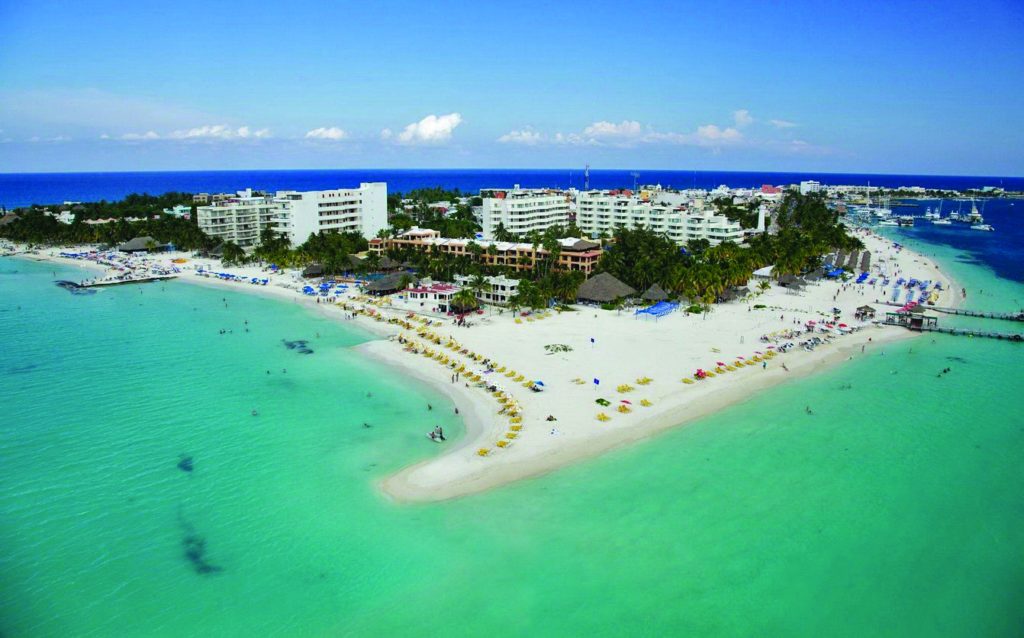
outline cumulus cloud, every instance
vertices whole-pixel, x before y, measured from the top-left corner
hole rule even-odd
[[[586,127],[583,132],[584,137],[599,139],[605,138],[620,139],[631,139],[639,137],[643,134],[643,128],[639,122],[632,120],[625,120],[617,124],[606,121],[602,121],[596,122]]]
[[[785,120],[779,119],[771,119],[770,122],[774,127],[779,129],[792,128],[797,126],[797,124],[793,122]]]
[[[499,137],[497,141],[501,143],[526,145],[531,146],[537,145],[543,140],[543,136],[539,133],[528,127],[523,129],[511,131]]]
[[[178,140],[227,140],[262,139],[271,136],[268,128],[252,130],[247,126],[233,128],[226,125],[207,125],[173,131],[167,138]]]
[[[47,137],[33,136],[27,140],[33,143],[59,143],[72,141],[71,136],[61,135]]]
[[[336,127],[321,127],[307,131],[305,135],[305,139],[310,139],[336,141],[344,140],[348,137],[348,133],[343,129]]]
[[[739,141],[742,137],[740,131],[733,127],[721,128],[712,124],[697,127],[696,135],[697,139],[709,142],[734,142]]]
[[[439,116],[431,114],[416,122],[407,125],[397,136],[397,140],[401,143],[407,144],[444,142],[450,139],[455,128],[462,123],[462,115],[458,112]],[[392,135],[390,129],[383,129],[382,134],[382,139],[390,139]]]
[[[154,131],[151,130],[144,133],[126,133],[121,135],[119,139],[127,141],[143,141],[160,139],[160,135]],[[103,134],[102,138],[106,140],[109,136]]]
[[[389,128],[385,128],[381,130],[380,136],[382,140],[390,140],[393,136],[393,131]]]
[[[661,144],[712,147],[720,147],[741,142],[745,139],[738,127],[723,127],[713,124],[699,126],[694,132],[682,132],[660,131],[634,120],[625,120],[619,123],[604,121],[595,122],[587,126],[580,133],[557,133],[550,138],[551,143],[566,145],[580,145],[626,147],[651,144]],[[549,139],[535,132],[537,142]],[[746,121],[741,115],[738,119]]]
[[[742,128],[748,126],[754,122],[754,118],[750,114],[749,110],[745,109],[740,109],[733,112],[734,121],[736,128]]]

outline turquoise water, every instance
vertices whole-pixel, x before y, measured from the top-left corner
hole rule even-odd
[[[442,505],[396,505],[377,495],[373,482],[399,467],[439,451],[422,434],[437,422],[458,436],[450,403],[349,351],[368,336],[283,303],[180,284],[114,289],[79,298],[51,285],[53,266],[0,259],[0,367],[6,418],[0,422],[0,632],[5,636],[362,636],[595,635],[1012,636],[1024,627],[1024,470],[1024,376],[1017,371],[1022,350],[1013,344],[953,338],[916,339],[760,396],[706,420],[539,479]],[[956,263],[958,280],[984,283],[996,298],[1022,293],[1020,284],[994,279],[977,264]],[[281,339],[308,339],[316,353],[304,356],[284,348]],[[199,561],[188,559],[184,542],[206,541]],[[182,454],[193,457],[191,474],[176,468]],[[197,563],[222,570],[197,574]]]

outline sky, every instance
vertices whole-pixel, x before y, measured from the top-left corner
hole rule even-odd
[[[593,168],[907,173],[1024,176],[1024,1],[905,2],[646,2],[387,2],[197,2],[0,0],[0,172],[334,168]]]

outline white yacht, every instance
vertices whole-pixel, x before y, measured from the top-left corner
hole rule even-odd
[[[970,226],[970,230],[986,231],[990,232],[995,230],[993,226],[985,223],[978,223]]]
[[[934,212],[931,207],[928,207],[924,215],[924,219],[935,220],[940,219],[940,214],[937,209]]]
[[[936,218],[930,222],[934,225],[938,225],[947,226],[952,225],[953,222],[950,219]]]

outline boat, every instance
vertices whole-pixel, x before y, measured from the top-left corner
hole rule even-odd
[[[984,220],[977,207],[974,198],[971,201],[971,210],[965,220],[973,225],[985,225]]]
[[[934,225],[940,225],[947,226],[952,225],[953,222],[949,219],[935,218],[937,219],[933,219],[931,223]]]
[[[932,210],[931,207],[928,207],[924,215],[924,219],[935,220],[940,219],[940,214],[937,210],[935,211]]]
[[[880,221],[878,225],[881,226],[895,227],[901,225],[897,221],[889,219],[885,219],[887,220]]]
[[[985,223],[980,223],[978,224],[974,224],[970,226],[970,230],[986,231],[990,232],[995,230],[993,226]]]
[[[914,218],[911,216],[898,216],[897,226],[904,226],[909,227],[914,225]]]

